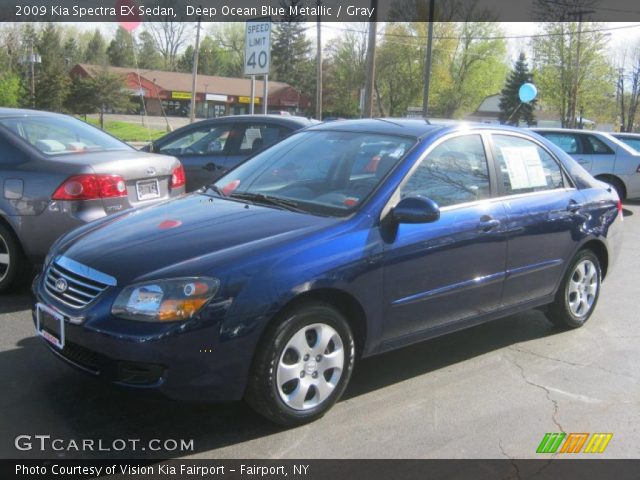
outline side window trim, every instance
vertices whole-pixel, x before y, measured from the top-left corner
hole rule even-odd
[[[518,138],[532,142],[546,153],[556,164],[560,169],[565,186],[563,187],[566,189],[576,189],[575,185],[562,162],[543,144],[533,137],[529,137],[515,132],[494,130],[486,132],[490,135],[490,149],[491,159],[495,166],[497,175],[498,163],[493,155],[494,148],[493,136],[495,135],[508,136]],[[509,198],[514,196],[540,194],[546,192],[553,192],[558,189],[547,190],[543,190],[535,192],[526,192],[518,194],[508,194],[505,190],[504,186],[501,182],[497,182],[498,190],[499,191],[498,198]]]

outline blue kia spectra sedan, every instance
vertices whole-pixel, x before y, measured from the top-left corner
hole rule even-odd
[[[582,326],[594,312],[601,286],[619,251],[623,208],[613,188],[595,179],[560,149],[533,132],[486,125],[431,125],[421,120],[376,119],[325,123],[302,130],[236,167],[206,189],[147,208],[123,212],[81,227],[63,237],[53,246],[40,277],[33,283],[36,300],[33,316],[38,333],[54,355],[84,371],[123,386],[157,389],[174,398],[219,401],[243,399],[267,418],[284,425],[298,425],[321,417],[344,393],[357,358],[365,357],[532,308],[542,308],[552,322],[567,329]]]

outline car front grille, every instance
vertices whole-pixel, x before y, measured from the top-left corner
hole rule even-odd
[[[65,305],[75,309],[81,309],[89,305],[101,295],[108,288],[117,284],[116,279],[65,257],[57,257],[47,268],[44,281],[44,285],[47,293]]]

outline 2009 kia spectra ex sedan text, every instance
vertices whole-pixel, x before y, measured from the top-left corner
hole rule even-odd
[[[81,369],[124,386],[156,388],[175,398],[221,400],[245,399],[260,413],[277,422],[291,426],[318,418],[336,402],[347,386],[356,358],[374,354],[524,310],[544,306],[551,321],[564,327],[580,327],[595,309],[602,282],[618,253],[623,210],[613,188],[595,179],[557,147],[532,132],[489,126],[435,126],[419,120],[362,120],[322,124],[300,131],[235,168],[206,190],[159,205],[106,218],[76,230],[55,243],[41,276],[33,285],[38,302],[33,313],[36,328],[54,354]]]

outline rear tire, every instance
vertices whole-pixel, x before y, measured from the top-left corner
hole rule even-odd
[[[593,313],[599,297],[602,276],[600,263],[597,256],[590,250],[580,250],[572,261],[558,290],[554,301],[549,307],[546,313],[547,318],[558,327],[565,328],[577,328],[583,326]]]
[[[354,366],[355,352],[354,339],[348,324],[342,314],[327,304],[319,302],[309,302],[298,306],[284,313],[281,317],[265,334],[257,349],[250,375],[245,399],[254,410],[271,421],[284,426],[296,426],[311,422],[323,416],[342,395],[349,381]]]
[[[16,285],[24,278],[24,274],[28,267],[28,263],[25,258],[20,246],[12,232],[4,225],[0,224],[0,293],[6,292],[10,288]]]

